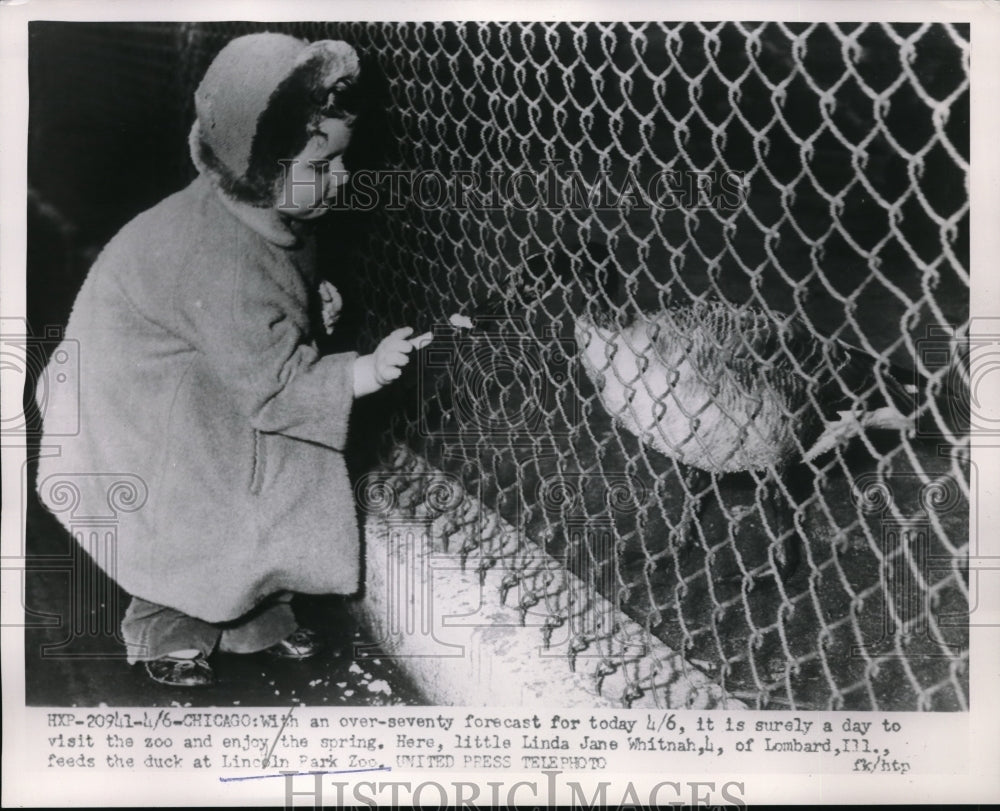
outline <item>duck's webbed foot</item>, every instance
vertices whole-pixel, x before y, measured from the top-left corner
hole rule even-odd
[[[678,551],[696,549],[702,531],[699,527],[704,516],[704,497],[714,488],[714,475],[699,468],[688,467],[681,476],[683,502],[679,519],[671,534],[671,547]]]
[[[804,504],[812,492],[812,478],[807,471],[796,468],[782,471],[780,481],[773,481],[767,486],[765,502],[771,515],[768,520],[770,540],[768,555],[776,579],[770,582],[787,584],[795,574],[801,562],[803,547],[807,540],[804,534]]]

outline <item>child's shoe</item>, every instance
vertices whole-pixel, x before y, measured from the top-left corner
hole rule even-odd
[[[144,663],[146,673],[151,680],[168,686],[179,687],[196,687],[214,684],[214,673],[205,656],[199,651],[178,651]]]
[[[304,660],[316,656],[321,646],[316,633],[309,629],[299,627],[286,638],[266,649],[267,654],[276,658],[296,660]]]

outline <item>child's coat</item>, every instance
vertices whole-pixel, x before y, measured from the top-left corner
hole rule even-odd
[[[243,209],[239,217],[205,178],[200,178],[127,224],[102,252],[82,287],[67,327],[66,339],[78,342],[80,361],[80,434],[72,437],[44,436],[42,446],[60,446],[60,455],[40,458],[38,486],[42,500],[70,527],[74,516],[108,514],[107,478],[87,474],[133,474],[144,481],[149,497],[139,509],[117,514],[117,547],[110,573],[126,592],[212,622],[236,619],[268,595],[281,590],[310,593],[353,593],[359,585],[359,543],[354,504],[342,454],[353,396],[353,353],[318,357],[308,299],[317,291],[310,246],[294,246],[294,236],[264,210]],[[80,496],[71,511],[52,495],[55,483],[69,480]],[[68,404],[47,402],[45,409],[63,410]]]

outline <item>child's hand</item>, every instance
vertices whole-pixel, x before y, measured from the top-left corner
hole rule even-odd
[[[412,327],[405,327],[396,330],[381,341],[373,354],[375,378],[380,387],[400,377],[403,368],[409,362],[409,354],[413,347],[410,341],[406,340],[413,332]]]
[[[354,368],[354,390],[356,398],[371,393],[386,385],[400,376],[403,368],[409,361],[409,354],[414,348],[418,349],[430,342],[430,333],[411,339],[407,338],[414,330],[408,326],[394,331],[379,344],[374,353],[360,357],[356,360]]]
[[[335,326],[340,317],[343,306],[343,299],[336,287],[328,281],[324,280],[319,283],[319,293],[321,301],[321,313],[325,331],[327,335],[332,334]]]

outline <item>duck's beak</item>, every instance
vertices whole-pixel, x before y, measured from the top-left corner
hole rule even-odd
[[[477,305],[472,316],[472,320],[482,319],[486,320],[517,316],[528,317],[534,310],[548,291],[536,280],[526,280],[518,275],[508,284],[507,288],[488,296],[481,304]]]

